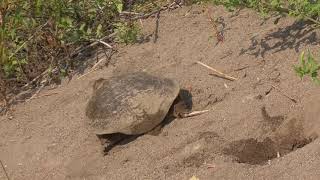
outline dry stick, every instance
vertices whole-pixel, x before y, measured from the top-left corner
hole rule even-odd
[[[215,72],[216,73],[218,73],[219,75],[216,74],[216,76],[227,79],[232,81],[237,80],[239,79],[234,77],[233,77],[221,72],[221,71],[218,70],[213,68],[214,67],[211,67],[199,61],[196,62],[196,63],[205,67]]]
[[[42,84],[40,88],[39,88],[35,94],[34,94],[28,99],[25,101],[27,102],[35,98],[40,92],[44,87],[46,85]]]
[[[22,88],[25,88],[30,86],[31,84],[35,82],[47,73],[48,73],[49,69],[46,70],[42,73],[36,77],[28,83],[23,86]]]
[[[94,40],[106,46],[111,49],[113,49],[113,47],[109,44],[105,42],[102,40],[98,40],[100,39],[96,40]]]
[[[6,176],[7,180],[11,180],[10,179],[6,170],[1,160],[0,161],[1,165],[4,172]]]
[[[241,67],[234,70],[235,71],[239,71],[249,68],[251,66],[243,66],[245,67]]]
[[[107,61],[111,59],[112,55],[112,51],[109,56],[106,56],[106,58],[102,58],[92,67],[90,71],[84,74],[77,78],[80,79],[95,71],[97,66],[100,64],[101,64],[102,61],[106,59]]]
[[[80,79],[95,71],[97,66],[100,64],[101,64],[102,61],[105,60],[105,58],[101,58],[101,60],[100,60],[92,67],[90,71],[84,74],[77,78]],[[112,58],[110,56],[106,58],[107,59]]]
[[[106,59],[102,58],[100,59],[102,60],[100,60],[92,67],[90,71],[84,74],[79,77],[78,76],[78,80],[82,78],[95,71],[97,66],[104,60]]]
[[[49,93],[51,94],[46,94],[39,96],[34,97],[33,99],[37,99],[40,98],[54,95],[58,94],[60,93]]]
[[[178,5],[177,4],[176,2],[172,2],[174,3],[169,4],[171,5],[167,4],[163,6],[159,9],[146,14],[140,15],[129,19],[132,20],[145,19],[155,14],[156,14],[161,11],[166,11],[164,10],[171,9],[174,5]]]
[[[100,39],[97,41],[98,40],[96,40],[90,44],[84,47],[77,48],[74,53],[73,53],[70,55],[71,57],[77,54],[78,54],[83,51],[91,47],[98,45],[100,43],[99,41],[103,41],[107,39],[109,39],[115,36],[116,35],[116,31],[115,33],[113,33]]]
[[[189,12],[191,11],[193,6],[192,5],[189,9],[189,10],[187,10],[184,16],[186,17],[187,16],[191,13]]]
[[[141,13],[131,12],[125,11],[123,11],[119,14],[122,15],[141,15]]]
[[[214,165],[216,164],[212,164],[204,163],[203,165],[207,166],[208,169],[217,167]]]
[[[160,12],[162,11],[159,10],[156,17],[157,18],[156,21],[156,26],[154,39],[153,43],[154,42],[155,44],[158,38],[159,26]]]
[[[271,85],[272,87],[281,93],[281,94],[289,99],[295,103],[297,103],[297,99],[296,101],[293,97],[291,97],[283,92],[282,90],[277,87],[273,85]]]
[[[183,116],[184,118],[189,117],[191,117],[203,114],[207,112],[209,112],[209,110],[204,110],[200,111],[194,111],[189,113],[183,114]]]

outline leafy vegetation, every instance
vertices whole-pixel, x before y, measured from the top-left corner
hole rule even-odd
[[[120,43],[131,44],[137,42],[138,38],[140,34],[140,27],[136,24],[138,23],[132,22],[120,22],[116,24],[115,25],[115,31],[117,35],[116,41]]]
[[[297,66],[294,66],[295,71],[300,78],[302,78],[307,75],[308,76],[310,76],[315,83],[320,84],[320,81],[318,77],[318,72],[320,68],[320,66],[319,62],[316,61],[314,57],[310,51],[309,50],[306,59],[305,58],[305,52],[302,52],[300,58],[300,62],[301,64]]]
[[[261,0],[211,0],[216,4],[218,4],[226,6],[229,10],[235,10],[235,9],[243,7],[252,8],[258,11],[264,15],[271,13],[271,12],[281,14],[285,13],[291,16],[302,19],[310,20],[319,25],[317,18],[320,14],[320,1],[318,0]]]
[[[33,1],[13,0],[2,0],[0,4],[0,53],[1,59],[0,64],[1,66],[2,78],[8,79],[13,78],[26,83],[37,75],[49,67],[59,66],[60,72],[66,72],[70,65],[68,62],[62,62],[63,57],[70,55],[73,50],[80,45],[85,44],[95,39],[99,39],[112,33],[115,31],[119,32],[117,38],[120,42],[129,43],[133,43],[139,33],[139,28],[133,23],[124,23],[119,20],[119,14],[123,9],[122,0],[81,0],[77,1],[71,0],[37,0]],[[38,73],[33,72],[38,70]]]

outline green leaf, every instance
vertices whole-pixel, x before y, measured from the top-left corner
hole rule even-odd
[[[100,23],[97,28],[96,33],[97,38],[103,37],[102,36],[102,26]]]
[[[82,32],[84,32],[84,29],[86,25],[86,23],[84,23],[80,26],[79,30]]]
[[[115,5],[117,9],[118,13],[121,13],[123,9],[123,4],[121,0],[114,0],[113,2]]]

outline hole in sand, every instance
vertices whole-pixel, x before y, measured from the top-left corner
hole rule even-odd
[[[301,148],[315,140],[318,136],[306,137],[304,134],[305,131],[303,130],[301,122],[295,119],[291,119],[291,120],[283,124],[277,128],[275,132],[273,132],[266,137],[259,141],[259,140],[252,138],[235,141],[230,143],[228,147],[224,149],[224,154],[234,156],[237,162],[241,163],[245,163],[253,165],[262,165],[266,163],[270,160],[281,156],[281,157],[298,149]]]
[[[253,165],[257,165],[258,164],[262,165],[269,161],[270,160],[278,157],[279,156],[283,156],[299,148],[301,148],[313,141],[312,139],[304,139],[291,144],[284,144],[276,145],[278,144],[269,138],[264,139],[264,140],[259,142],[259,141],[253,138],[249,138],[251,139],[248,139],[236,141],[230,144],[230,147],[226,148],[224,151],[225,154],[231,155],[235,156],[238,163],[245,163]]]

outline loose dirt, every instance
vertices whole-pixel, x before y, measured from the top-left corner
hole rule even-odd
[[[80,79],[74,78],[69,82],[64,82],[56,89],[47,89],[40,92],[40,97],[14,106],[12,112],[0,118],[0,158],[10,178],[18,180],[32,179],[36,180],[49,179],[59,180],[64,179],[90,179],[95,180],[110,179],[189,179],[194,175],[200,179],[319,179],[320,175],[320,142],[317,138],[319,131],[320,89],[308,79],[300,80],[293,71],[293,65],[297,63],[301,51],[309,48],[315,52],[319,47],[319,32],[310,29],[304,24],[289,18],[281,19],[276,26],[272,18],[265,21],[256,13],[250,10],[241,10],[237,16],[221,7],[212,7],[212,15],[223,18],[226,25],[224,42],[217,45],[213,30],[206,13],[207,7],[193,6],[179,9],[161,14],[159,25],[159,38],[157,43],[148,42],[119,48],[119,52],[113,56],[109,67],[98,70]],[[102,156],[100,142],[86,125],[85,108],[91,94],[94,80],[132,71],[144,71],[154,74],[176,79],[184,89],[188,90],[192,93],[193,110],[210,110],[209,112],[195,117],[176,119],[165,125],[157,135],[147,134],[114,147],[107,156]],[[195,63],[199,61],[240,79],[231,81],[210,75],[211,71]],[[155,26],[155,19],[142,20],[144,34],[151,34]],[[5,172],[0,167],[0,180],[6,180]],[[287,96],[294,98],[297,102],[292,101]]]

